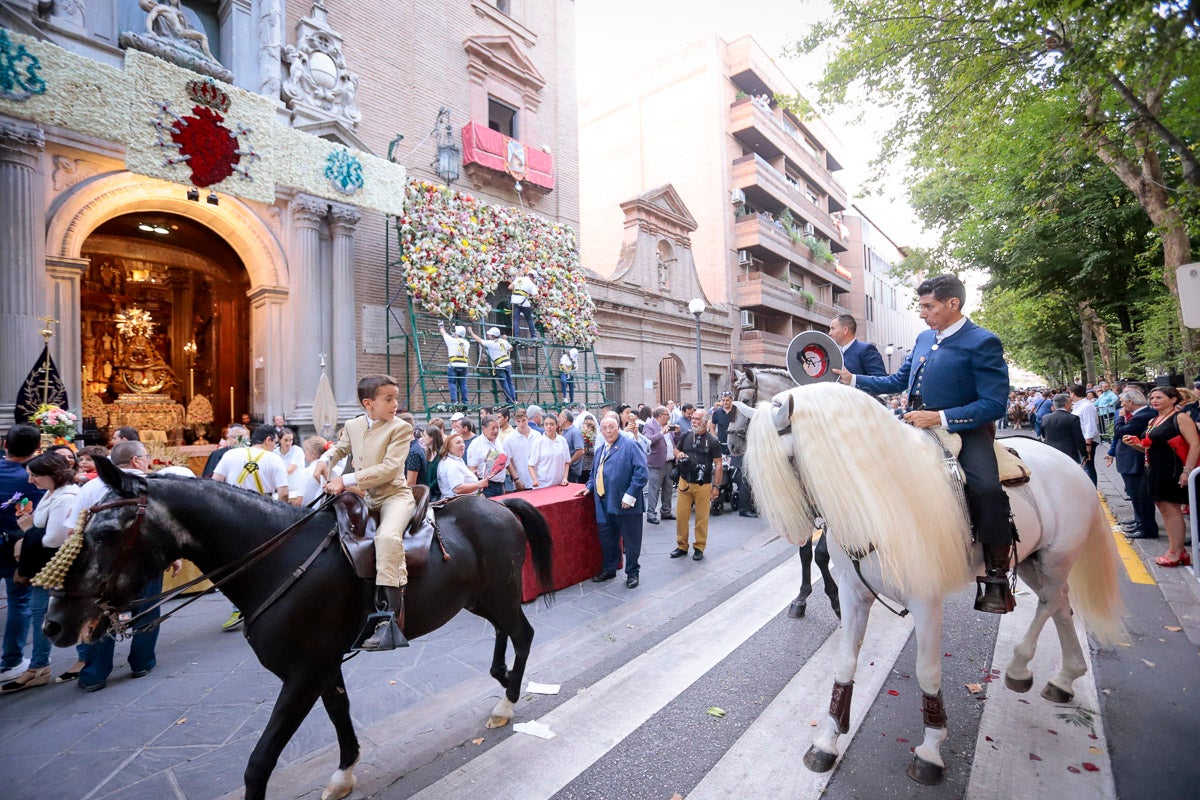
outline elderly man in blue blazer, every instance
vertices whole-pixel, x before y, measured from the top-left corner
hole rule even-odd
[[[1000,485],[991,424],[1006,413],[1010,383],[1000,338],[972,322],[961,313],[967,293],[959,277],[945,273],[924,281],[917,289],[920,316],[931,329],[920,334],[912,350],[896,373],[881,377],[856,375],[846,369],[837,371],[841,381],[876,394],[908,390],[910,411],[902,418],[920,428],[942,427],[961,436],[962,446],[958,459],[965,476],[971,521],[976,537],[983,545],[986,570],[975,605],[976,610],[1004,614],[1016,608],[1006,575],[1013,558],[1013,533],[1008,497]]]
[[[1159,532],[1155,515],[1155,506],[1148,487],[1144,484],[1144,454],[1123,443],[1123,436],[1130,435],[1140,438],[1144,436],[1150,421],[1155,418],[1156,412],[1148,406],[1145,394],[1135,387],[1128,387],[1119,396],[1120,412],[1114,417],[1113,439],[1105,458],[1107,467],[1115,460],[1117,470],[1123,480],[1126,494],[1131,500],[1134,516],[1133,520],[1120,523],[1128,539],[1158,538]]]
[[[624,544],[626,587],[632,589],[639,585],[639,560],[643,530],[643,508],[642,493],[649,479],[645,454],[636,442],[620,435],[620,428],[615,415],[608,415],[600,422],[600,432],[604,442],[595,449],[592,471],[586,487],[580,494],[593,494],[603,559],[601,572],[592,579],[596,583],[614,579],[621,560],[621,545]]]
[[[845,370],[856,375],[881,376],[888,375],[882,356],[874,344],[857,340],[857,322],[852,314],[839,314],[832,319],[829,326],[829,335],[837,344],[842,352]]]

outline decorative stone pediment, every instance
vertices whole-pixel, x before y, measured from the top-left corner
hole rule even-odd
[[[468,57],[468,72],[480,75],[491,75],[520,89],[531,107],[536,108],[536,98],[547,82],[513,36],[473,36],[464,41],[464,48]]]
[[[626,227],[632,224],[652,227],[663,234],[679,240],[687,239],[688,235],[698,229],[698,224],[690,213],[677,192],[671,184],[666,184],[621,204],[620,207],[626,216]]]
[[[304,18],[297,24],[295,44],[283,47],[282,58],[287,74],[281,86],[281,97],[292,113],[294,125],[301,127],[333,121],[352,132],[363,117],[355,102],[359,79],[357,75],[349,70],[342,49],[343,37],[329,26],[325,6],[319,0],[313,4],[310,16]]]

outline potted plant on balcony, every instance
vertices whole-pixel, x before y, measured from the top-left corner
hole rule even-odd
[[[811,292],[803,289],[798,291],[798,293],[801,299],[808,308],[812,308],[812,307],[816,301],[816,296]]]

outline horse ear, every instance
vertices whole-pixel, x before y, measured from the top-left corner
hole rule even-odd
[[[96,456],[95,463],[98,477],[109,487],[123,497],[136,497],[146,486],[145,479],[135,475],[125,472],[114,465],[106,456]]]
[[[773,408],[772,415],[773,422],[777,430],[781,432],[790,427],[791,423],[791,418],[794,408],[794,396],[789,393],[785,402],[777,401],[772,401]]]

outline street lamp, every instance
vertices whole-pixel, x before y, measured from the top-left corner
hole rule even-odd
[[[892,371],[892,357],[895,350],[894,345],[890,343],[886,346],[885,350],[888,360],[888,369],[889,375]]]
[[[435,131],[437,146],[437,158],[434,165],[436,173],[448,186],[459,178],[462,161],[461,149],[454,141],[453,129],[450,124],[450,110],[443,105],[439,111],[435,126]]]
[[[698,394],[698,409],[704,409],[704,395],[702,379],[703,379],[701,332],[701,316],[707,308],[703,299],[695,298],[688,303],[688,311],[695,317],[696,323],[696,386]]]

